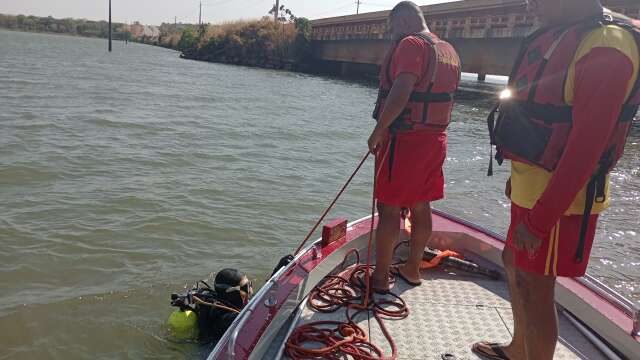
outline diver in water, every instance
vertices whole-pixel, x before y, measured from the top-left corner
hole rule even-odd
[[[201,342],[210,342],[217,341],[221,338],[240,312],[249,301],[253,293],[252,283],[244,273],[236,269],[226,268],[217,273],[212,287],[205,281],[198,282],[195,287],[182,294],[172,294],[171,306],[180,307],[169,317],[169,325],[173,336],[184,339],[196,338]]]

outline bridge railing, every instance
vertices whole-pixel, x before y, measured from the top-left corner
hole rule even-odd
[[[532,28],[539,25],[539,21],[519,8],[506,13],[469,16],[453,13],[440,15],[436,17],[426,17],[429,27],[442,38],[450,39],[455,38],[503,38],[524,37],[530,32]],[[377,40],[389,38],[386,19],[382,19],[363,21],[359,22],[355,21],[342,23],[324,23],[320,25],[312,25],[312,39],[319,41],[342,40]],[[622,7],[618,6],[610,6],[611,10],[636,18],[640,18],[640,4],[633,6]]]

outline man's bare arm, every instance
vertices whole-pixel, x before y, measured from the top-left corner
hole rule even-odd
[[[398,75],[386,100],[384,105],[384,109],[376,126],[377,130],[386,130],[392,123],[402,112],[406,106],[411,94],[418,79],[416,75],[409,73],[403,73]]]
[[[372,134],[368,142],[370,151],[373,152],[382,144],[386,131],[396,118],[397,119],[405,108],[409,100],[411,94],[418,79],[416,75],[409,73],[401,73],[396,79],[386,100],[384,105],[384,109]]]

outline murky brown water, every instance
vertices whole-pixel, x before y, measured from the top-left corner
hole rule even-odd
[[[170,311],[169,293],[224,266],[239,267],[259,280],[268,276],[277,259],[293,249],[365,152],[365,142],[373,123],[368,116],[376,94],[373,86],[322,77],[180,60],[175,52],[146,46],[116,43],[113,54],[106,54],[104,41],[98,40],[0,31],[0,359],[163,358],[198,357],[207,348],[171,342],[165,336],[163,325]],[[495,91],[499,86],[476,84],[468,80],[458,98],[446,167],[447,199],[435,206],[504,233],[509,207],[501,192],[509,167],[501,167],[493,179],[485,176],[488,159],[485,118],[491,102],[477,90]],[[613,176],[614,207],[603,217],[590,272],[627,296],[640,301],[640,130],[636,128],[626,155]],[[369,165],[339,204],[334,214],[356,219],[368,214],[372,172]]]

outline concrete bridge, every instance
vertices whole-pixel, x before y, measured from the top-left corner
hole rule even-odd
[[[501,75],[509,75],[521,41],[539,23],[538,19],[527,14],[524,0],[465,0],[432,5],[422,6],[429,28],[456,48],[462,58],[464,72],[479,74],[479,79],[484,80],[486,74]],[[315,20],[311,21],[314,57],[326,66],[330,66],[344,74],[355,73],[376,73],[390,42],[386,22],[389,10],[369,13]],[[603,4],[613,10],[635,18],[640,18],[640,0],[602,0]]]

